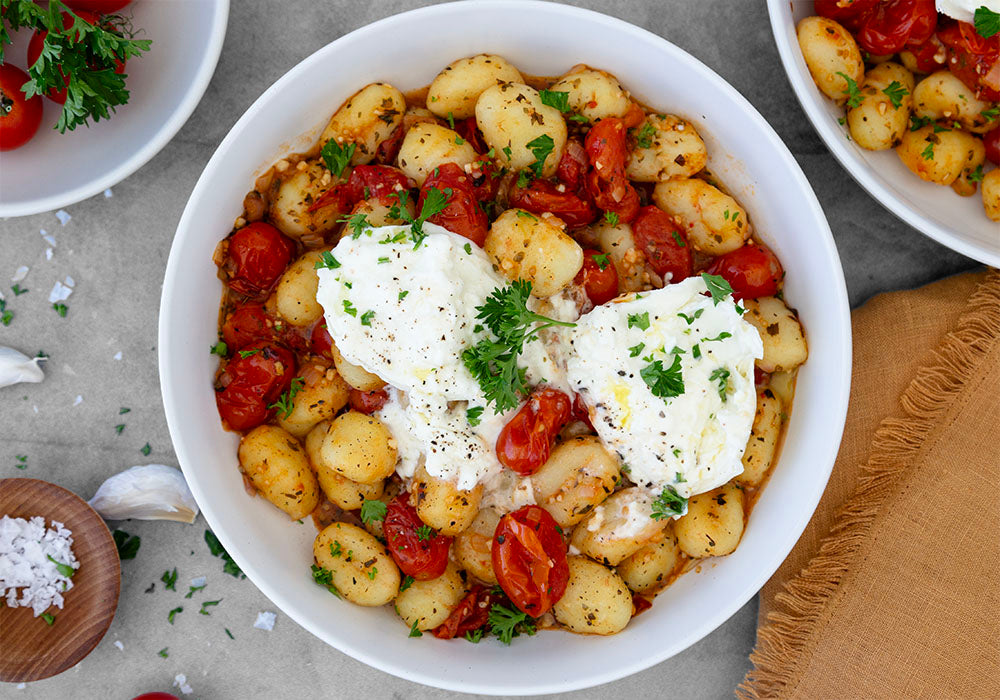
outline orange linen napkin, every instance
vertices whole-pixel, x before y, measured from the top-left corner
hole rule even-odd
[[[740,698],[1000,698],[1000,270],[960,275],[917,290],[879,295],[853,313],[854,355],[852,395],[844,437],[831,480],[812,520],[789,557],[762,591],[757,646],[750,658],[755,666],[736,693]]]

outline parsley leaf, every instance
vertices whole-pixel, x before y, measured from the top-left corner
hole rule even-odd
[[[839,70],[836,74],[844,78],[847,84],[847,88],[842,92],[848,96],[847,105],[848,108],[853,108],[858,106],[863,102],[865,97],[861,92],[855,80]]]
[[[349,163],[356,149],[356,143],[351,143],[346,146],[342,146],[334,139],[330,139],[324,145],[320,154],[322,159],[334,177],[339,178]]]
[[[729,283],[722,277],[717,275],[712,275],[702,272],[701,276],[705,283],[712,298],[714,305],[718,305],[719,302],[724,300],[728,296],[733,294],[733,290]]]
[[[115,530],[112,534],[117,548],[120,560],[127,560],[134,559],[140,547],[141,541],[140,536],[134,536],[122,530]]]
[[[592,260],[596,263],[601,271],[605,270],[609,264],[609,258],[607,254],[600,254],[596,255],[591,255]]]
[[[604,218],[607,223],[612,226],[617,226],[619,223],[619,214],[609,211],[605,211]]]
[[[910,120],[910,131],[914,132],[933,123],[933,119],[926,117],[922,117],[915,115],[911,115]]]
[[[424,524],[417,528],[416,529],[416,533],[419,541],[426,541],[434,538],[436,534],[433,528],[428,525]]]
[[[539,91],[542,104],[552,107],[563,113],[570,111],[569,100],[569,92],[546,90],[544,89]]]
[[[47,625],[52,626],[55,621],[55,617],[51,614],[47,613],[43,613],[40,617],[45,621]]]
[[[221,357],[225,357],[228,353],[228,349],[227,344],[223,341],[219,341],[214,345],[210,347],[210,353],[217,355]]]
[[[488,615],[488,623],[492,632],[500,642],[506,645],[510,645],[513,638],[517,636],[522,632],[532,636],[535,632],[534,620],[524,612],[498,604],[493,604]]]
[[[684,515],[687,511],[688,499],[679,495],[673,486],[667,485],[658,498],[652,503],[652,509],[651,518],[655,520],[665,519],[677,515]]]
[[[375,313],[373,310],[369,310],[361,315],[360,320],[361,325],[366,326],[371,326],[371,322],[375,315]]]
[[[342,266],[341,265],[338,260],[334,257],[330,251],[321,251],[320,258],[314,265],[314,269],[336,269]]]
[[[406,575],[403,579],[398,592],[402,592],[406,590],[414,583],[415,579],[410,575]]]
[[[976,9],[974,15],[974,25],[978,34],[984,38],[988,38],[992,37],[1000,32],[1000,14],[988,8],[984,5]]]
[[[995,107],[983,110],[980,114],[983,117],[989,122],[995,121],[1000,115],[1000,107],[993,106]]]
[[[287,391],[282,393],[277,401],[267,406],[268,409],[276,409],[282,414],[285,419],[289,418],[294,408],[293,400],[296,394],[301,390],[304,385],[304,378],[300,377],[296,377],[291,380],[290,387]]]
[[[640,343],[636,345],[629,348],[629,357],[635,357],[639,356],[645,347],[645,343]]]
[[[687,325],[690,325],[703,314],[704,309],[700,308],[696,310],[692,316],[688,316],[683,313],[678,313],[677,315],[686,321]]]
[[[720,341],[732,337],[731,333],[724,331],[719,333],[716,337],[712,338],[702,338],[700,342],[709,342]]]
[[[360,517],[365,524],[375,521],[380,521],[384,520],[387,510],[387,505],[381,500],[366,499],[363,503],[360,512]]]
[[[331,571],[313,564],[311,568],[313,579],[316,584],[324,587],[332,594],[338,598],[341,598],[341,594],[334,584],[332,578],[332,573]]]
[[[161,577],[161,580],[164,584],[166,590],[171,590],[176,591],[176,587],[175,587],[178,575],[176,567],[172,571],[165,571]]]
[[[223,572],[238,578],[245,578],[243,572],[224,548],[221,543],[211,530],[206,529],[204,536],[205,541],[209,548],[211,554],[221,558],[224,562]]]
[[[897,81],[893,80],[887,87],[882,90],[882,93],[889,97],[890,101],[896,109],[901,107],[903,97],[910,94],[908,90],[901,84]]]
[[[525,144],[535,157],[535,162],[528,166],[536,177],[541,177],[545,161],[554,148],[554,142],[551,136],[547,134],[543,134]]]
[[[642,330],[647,330],[650,324],[648,311],[641,314],[630,314],[627,318],[627,324],[628,328],[638,327]]]
[[[478,406],[467,409],[466,413],[468,422],[470,426],[478,426],[481,422],[481,417],[485,407]]]
[[[356,240],[361,236],[365,229],[373,226],[368,220],[366,214],[361,211],[352,215],[341,217],[337,222],[345,223],[347,228],[352,229],[351,237]]]
[[[177,614],[183,612],[183,606],[179,606],[169,611],[168,616],[168,621],[172,626],[174,623],[174,619]]]
[[[650,389],[652,395],[665,399],[675,397],[686,393],[681,368],[681,361],[680,356],[675,354],[670,368],[664,368],[662,360],[655,360],[640,370],[640,376]]]
[[[49,561],[55,564],[59,574],[70,579],[74,575],[76,570],[71,566],[58,561],[50,555],[46,555]]]
[[[656,129],[650,122],[646,121],[637,133],[636,136],[636,144],[638,148],[643,149],[651,148]]]
[[[925,160],[934,160],[934,142],[928,142],[927,146],[921,153],[921,157]]]
[[[410,638],[421,637],[423,636],[422,632],[417,627],[419,620],[414,620],[414,621],[410,629],[409,636]]]
[[[357,314],[357,309],[353,305],[350,300],[345,299],[342,303],[344,312],[356,318]]]
[[[53,304],[52,308],[57,312],[60,317],[64,318],[67,316],[68,308],[64,303],[58,302]]]
[[[717,381],[719,385],[718,388],[718,392],[720,397],[723,402],[727,402],[727,397],[728,381],[730,376],[730,372],[728,369],[720,367],[713,371],[709,377],[709,381]]]
[[[968,180],[971,182],[981,182],[984,176],[982,164],[980,164],[968,176]]]

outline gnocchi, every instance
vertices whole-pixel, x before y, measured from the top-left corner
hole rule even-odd
[[[319,487],[302,447],[296,439],[280,427],[269,425],[262,425],[252,430],[241,439],[238,451],[239,465],[257,491],[269,501],[289,515],[290,519],[300,519],[311,513],[318,503]]]

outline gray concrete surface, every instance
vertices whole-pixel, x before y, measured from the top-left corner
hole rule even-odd
[[[158,393],[156,324],[162,276],[176,223],[198,175],[227,130],[265,88],[308,54],[345,33],[380,18],[425,4],[417,0],[235,0],[220,64],[202,103],[174,140],[142,170],[113,188],[113,198],[98,197],[67,208],[74,218],[63,227],[52,213],[0,221],[0,279],[15,317],[8,327],[0,326],[0,342],[33,355],[41,349],[51,356],[45,383],[0,389],[0,476],[28,476],[54,481],[88,498],[107,476],[131,465],[155,461],[176,465]],[[76,668],[23,689],[0,684],[0,698],[130,698],[144,691],[167,690],[178,672],[186,675],[196,697],[208,699],[301,697],[440,698],[457,696],[404,681],[366,667],[320,642],[280,613],[272,633],[251,628],[258,611],[277,610],[250,582],[226,576],[203,542],[204,520],[191,526],[169,523],[122,523],[122,528],[143,538],[137,559],[123,563],[123,588],[117,617],[103,642]],[[779,131],[815,187],[837,239],[853,306],[878,292],[914,286],[973,267],[977,264],[934,243],[886,212],[839,167],[814,132],[790,90],[771,37],[764,0],[589,0],[576,3],[641,25],[693,53],[738,88]],[[701,643],[652,669],[611,685],[566,696],[577,698],[728,698],[746,670],[755,634],[757,601],[752,601]],[[66,318],[60,318],[46,301],[53,283],[68,275],[77,281]],[[20,264],[32,267],[19,298],[9,292],[10,278]],[[189,578],[208,576],[208,589],[184,601]],[[178,593],[165,591],[159,577],[174,566],[179,572]],[[46,260],[41,227],[58,239],[51,262]],[[199,601],[223,599],[208,617],[197,613]],[[178,604],[186,608],[170,626],[166,613]],[[15,469],[16,455],[27,455],[27,469]],[[139,451],[148,442],[152,451],[147,459]]]

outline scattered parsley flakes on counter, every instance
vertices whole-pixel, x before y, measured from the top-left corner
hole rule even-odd
[[[64,303],[58,302],[53,304],[52,308],[57,312],[60,317],[64,318],[67,316],[68,308]]]
[[[135,558],[140,547],[141,541],[140,537],[136,535],[131,535],[124,531],[116,529],[112,534],[117,548],[120,560],[130,560]]]
[[[384,519],[387,511],[387,504],[381,500],[365,499],[360,510],[360,517],[365,524],[375,521],[380,521]],[[337,554],[332,555],[337,557]],[[339,549],[339,543],[337,545]]]
[[[44,613],[40,615],[41,619],[45,621],[47,625],[51,626],[54,625],[55,619],[54,615],[48,613]]]
[[[197,585],[193,585],[193,581],[189,587],[189,591],[184,597],[188,599],[192,598],[193,594],[202,590],[206,588],[207,584]]]
[[[679,495],[672,485],[667,485],[660,495],[652,504],[652,512],[650,517],[654,520],[659,520],[681,515],[687,512],[688,499]]]
[[[222,558],[225,563],[223,568],[223,572],[239,578],[246,578],[243,572],[224,548],[221,543],[211,530],[206,529],[204,537],[206,543],[212,555]]]
[[[169,655],[168,652],[169,647],[165,647],[158,652],[158,656],[162,657],[163,658],[168,658]]]
[[[349,216],[341,217],[337,222],[345,223],[347,228],[352,231],[351,236],[354,240],[361,236],[365,229],[371,227],[371,225],[367,218],[366,214],[360,212]]]
[[[14,284],[11,288],[16,297],[26,293],[30,291],[29,289],[25,288],[21,288],[19,284]]]
[[[119,415],[123,415],[128,413],[132,410],[131,409],[127,407],[120,407],[119,411]]]
[[[225,632],[230,639],[234,640],[235,638],[229,629],[230,628],[225,628]]]
[[[15,465],[17,469],[23,470],[27,468],[27,459],[28,459],[26,455],[16,455],[15,458],[17,463]]]
[[[178,575],[177,569],[175,567],[172,572],[168,570],[163,573],[161,580],[164,584],[166,589],[176,591],[176,583]]]
[[[0,299],[0,324],[5,326],[9,326],[14,316],[12,311],[6,308],[6,302],[4,299]]]
[[[174,619],[177,614],[183,612],[183,607],[179,606],[169,611],[168,616],[168,621],[172,626],[174,623]]]
[[[119,424],[115,426],[115,428],[116,434],[119,435],[123,432],[126,426],[125,424]]]
[[[147,442],[140,450],[140,451],[144,456],[148,456],[151,453],[152,449],[149,443]]]
[[[199,612],[199,614],[209,616],[207,615],[211,615],[207,609],[208,607],[217,606],[221,601],[221,599],[217,600],[211,601],[204,601],[201,605]]]

